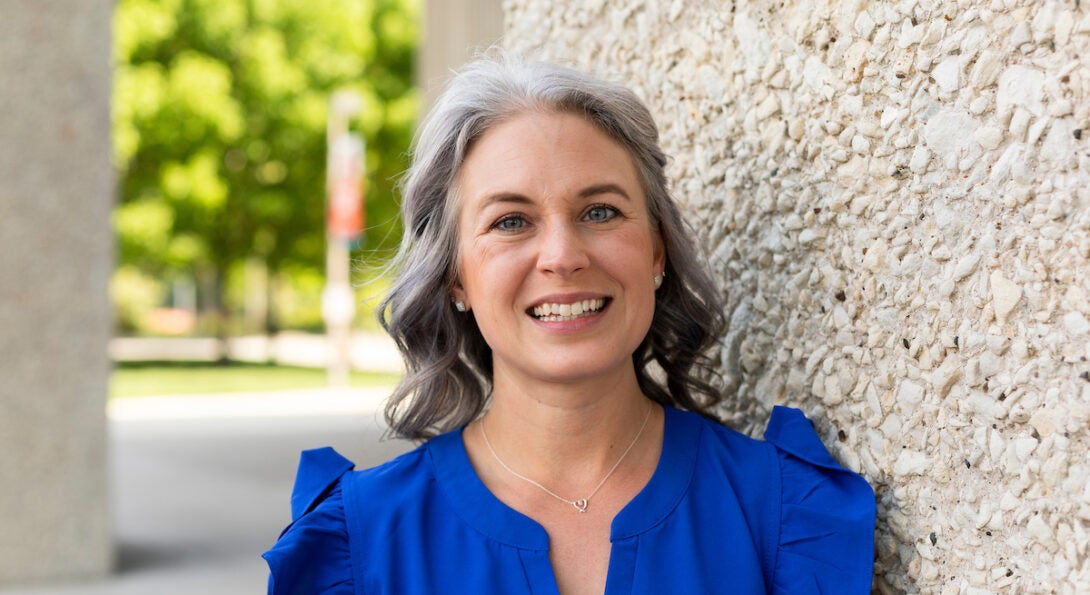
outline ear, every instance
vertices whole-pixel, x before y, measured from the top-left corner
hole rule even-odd
[[[661,225],[657,225],[652,232],[653,250],[653,270],[658,274],[665,274],[666,256],[665,241]]]
[[[467,310],[469,306],[466,293],[463,286],[457,281],[451,288],[449,292],[453,301],[458,302],[462,302],[466,304]]]

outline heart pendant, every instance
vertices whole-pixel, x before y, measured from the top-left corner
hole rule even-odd
[[[582,498],[572,502],[572,503],[575,508],[581,513],[585,513],[588,505],[588,499]]]

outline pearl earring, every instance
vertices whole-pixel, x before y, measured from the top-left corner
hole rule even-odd
[[[665,273],[661,275],[657,274],[653,276],[653,283],[655,288],[657,289],[661,286]]]
[[[464,301],[459,300],[455,300],[454,305],[457,311],[462,313],[466,312],[466,305]]]

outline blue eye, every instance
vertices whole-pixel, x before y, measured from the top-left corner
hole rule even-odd
[[[511,215],[502,218],[492,225],[493,228],[503,231],[516,231],[526,226],[526,221],[521,216]]]
[[[601,205],[597,205],[589,208],[584,217],[585,220],[593,222],[602,222],[607,221],[617,216],[617,210],[612,207]]]

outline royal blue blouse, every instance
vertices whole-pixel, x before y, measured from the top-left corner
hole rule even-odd
[[[875,508],[874,493],[864,479],[835,463],[800,410],[775,407],[762,443],[692,413],[667,408],[661,457],[650,481],[612,520],[606,594],[813,593],[869,593],[871,584]],[[550,559],[548,535],[538,523],[500,502],[476,476],[458,430],[433,438],[416,449],[378,467],[353,473],[353,464],[329,448],[304,451],[291,501],[293,521],[264,556],[270,568],[269,594],[427,594],[459,592],[481,594],[558,594]]]

